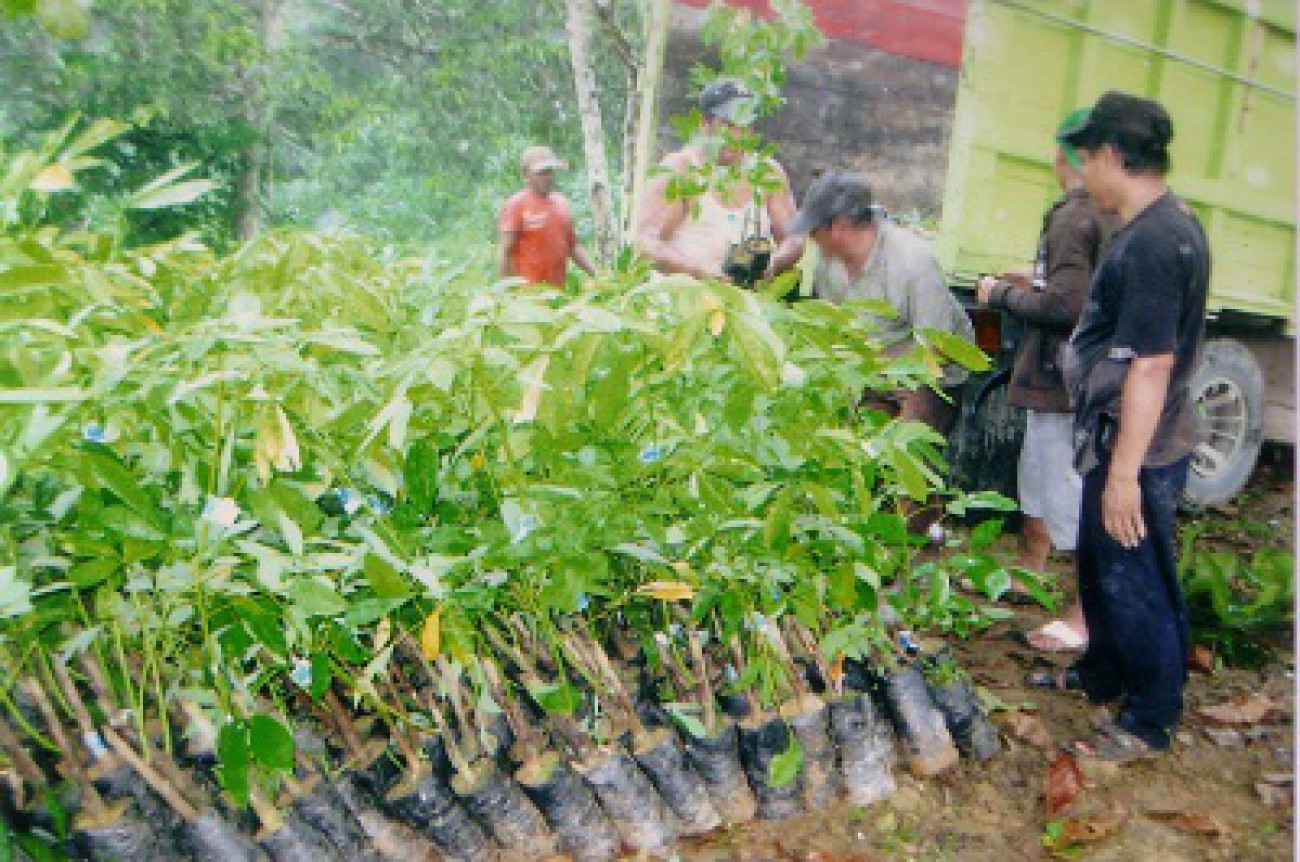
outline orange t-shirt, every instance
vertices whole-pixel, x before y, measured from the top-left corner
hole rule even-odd
[[[573,221],[569,205],[563,195],[553,192],[544,198],[529,189],[525,189],[510,197],[503,206],[499,219],[499,229],[503,232],[515,232],[516,238],[511,260],[515,273],[531,284],[546,283],[558,286],[564,286],[568,258],[576,242]]]

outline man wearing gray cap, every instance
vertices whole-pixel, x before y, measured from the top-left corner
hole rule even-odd
[[[914,331],[923,328],[943,330],[973,342],[974,331],[967,314],[947,286],[943,272],[928,244],[915,234],[886,220],[874,204],[870,185],[860,174],[829,170],[812,184],[803,205],[789,225],[790,234],[810,236],[821,253],[813,278],[813,296],[838,304],[855,300],[884,300],[896,310],[897,317],[871,316],[888,355],[899,356],[912,346]],[[946,397],[926,387],[913,391],[900,391],[871,399],[871,404],[901,418],[925,422],[941,434],[947,434],[957,417],[956,390],[966,377],[964,369],[946,365],[940,382]]]
[[[742,82],[733,78],[721,78],[705,87],[698,102],[702,117],[701,134],[682,148],[666,156],[661,163],[662,171],[651,179],[640,202],[640,215],[635,230],[635,246],[660,272],[689,274],[698,278],[722,279],[729,247],[753,236],[769,237],[776,244],[766,276],[775,275],[792,267],[803,254],[803,238],[791,235],[786,227],[796,208],[785,172],[773,159],[748,154],[734,145],[755,118],[756,98]],[[670,187],[676,177],[679,185],[692,185],[703,169],[712,180],[697,197],[670,197]],[[776,187],[756,190],[749,178],[761,174]]]

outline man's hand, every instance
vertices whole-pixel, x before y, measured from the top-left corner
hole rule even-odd
[[[976,295],[978,303],[982,306],[989,306],[993,289],[998,285],[998,279],[992,276],[983,276],[978,280]]]
[[[1118,476],[1110,472],[1102,497],[1102,514],[1104,526],[1108,534],[1126,549],[1133,549],[1146,537],[1146,531],[1142,513],[1142,495],[1140,485],[1136,477]]]

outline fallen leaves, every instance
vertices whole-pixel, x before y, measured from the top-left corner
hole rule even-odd
[[[1244,744],[1243,738],[1240,732],[1231,728],[1217,728],[1207,727],[1203,729],[1205,733],[1218,747],[1225,748],[1240,747]]]
[[[1252,694],[1246,698],[1198,709],[1197,714],[1210,721],[1222,725],[1252,725],[1260,723],[1276,711],[1279,707],[1270,698],[1257,694]]]
[[[1196,645],[1192,650],[1189,661],[1190,668],[1194,671],[1207,675],[1213,675],[1215,671],[1215,657],[1213,651],[1205,645]]]
[[[1048,816],[1055,816],[1069,806],[1076,798],[1084,786],[1084,777],[1075,758],[1064,752],[1060,752],[1047,770],[1044,794]]]
[[[1289,773],[1266,773],[1261,776],[1261,780],[1255,783],[1254,787],[1262,802],[1269,806],[1284,806],[1292,803],[1294,788],[1294,775]]]
[[[1080,817],[1067,819],[1062,835],[1063,841],[1070,844],[1095,843],[1102,840],[1117,831],[1127,818],[1127,812],[1118,808],[1104,814],[1091,817]]]
[[[1116,808],[1103,814],[1085,817],[1074,817],[1049,822],[1042,839],[1044,848],[1055,855],[1067,855],[1073,858],[1073,852],[1081,845],[1098,843],[1117,832],[1127,819],[1127,812],[1121,808]]]
[[[1017,711],[1006,714],[1004,722],[1011,736],[1016,739],[1044,749],[1050,749],[1056,744],[1052,735],[1038,715],[1029,712]]]
[[[1215,816],[1193,811],[1153,809],[1146,812],[1147,816],[1154,820],[1172,825],[1187,832],[1212,837],[1221,837],[1232,833],[1232,829],[1228,825]]]

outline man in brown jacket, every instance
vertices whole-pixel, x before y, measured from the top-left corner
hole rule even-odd
[[[1080,317],[1111,223],[1097,211],[1083,186],[1078,152],[1066,143],[1059,143],[1053,168],[1064,194],[1045,214],[1033,273],[1008,272],[999,279],[981,278],[977,293],[980,304],[1006,312],[1024,324],[1009,387],[1009,403],[1026,409],[1026,433],[1019,460],[1018,481],[1023,520],[1019,566],[1033,571],[1044,572],[1050,551],[1074,552],[1077,543],[1082,481],[1073,466],[1073,415],[1061,368],[1061,351]],[[1087,645],[1087,634],[1081,607],[1076,599],[1058,619],[1028,634],[1029,643],[1042,650],[1081,650]],[[1083,108],[1069,115],[1059,127],[1064,130],[1076,127],[1089,112]]]

